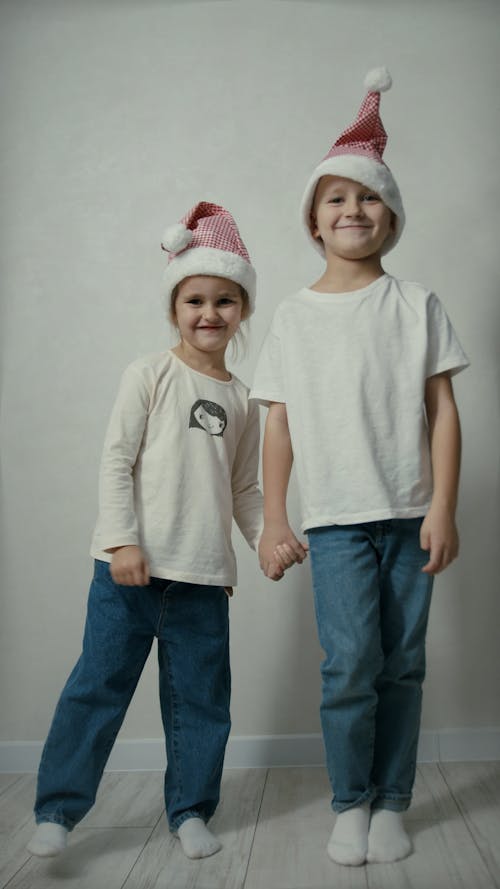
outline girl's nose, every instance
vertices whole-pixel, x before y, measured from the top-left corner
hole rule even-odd
[[[207,302],[204,307],[203,315],[206,320],[211,321],[216,320],[218,316],[217,307]]]

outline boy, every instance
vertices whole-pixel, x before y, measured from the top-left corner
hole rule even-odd
[[[382,158],[387,138],[379,116],[380,93],[392,85],[387,69],[375,69],[364,81],[368,91],[354,123],[344,131],[309,179],[301,206],[308,238],[326,259],[325,272],[315,284],[286,299],[278,308],[260,356],[251,397],[269,405],[263,452],[265,526],[258,553],[265,574],[278,554],[284,564],[304,557],[304,548],[287,524],[286,494],[292,462],[295,458],[303,515],[302,528],[308,535],[319,637],[326,656],[322,666],[323,689],[321,718],[336,821],[328,847],[329,856],[339,864],[360,865],[367,861],[396,861],[412,850],[400,816],[410,803],[415,771],[425,663],[425,638],[433,576],[447,567],[459,552],[455,519],[460,457],[460,428],[450,377],[469,364],[438,298],[419,285],[395,279],[383,271],[382,256],[396,244],[405,223],[399,188]]]

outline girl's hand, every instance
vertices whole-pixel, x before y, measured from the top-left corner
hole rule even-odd
[[[307,556],[308,545],[300,543],[286,521],[277,523],[266,523],[259,545],[259,559],[261,567],[266,577],[273,580],[280,580],[286,569],[298,561],[300,565]]]
[[[425,573],[436,575],[442,571],[457,557],[459,548],[459,539],[453,515],[446,509],[435,506],[431,506],[422,524],[420,534],[420,543],[423,550],[430,551],[429,562],[421,569]]]
[[[112,577],[115,583],[122,585],[133,586],[145,586],[149,584],[150,576],[148,563],[144,553],[140,546],[129,545],[118,548],[113,552],[110,569]]]

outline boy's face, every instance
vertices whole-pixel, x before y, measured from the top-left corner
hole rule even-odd
[[[353,260],[360,260],[376,254],[380,255],[381,249],[388,235],[394,231],[395,221],[394,215],[377,194],[358,182],[346,178],[328,175],[321,178],[317,187],[311,214],[311,232],[314,237],[322,240],[326,254]]]

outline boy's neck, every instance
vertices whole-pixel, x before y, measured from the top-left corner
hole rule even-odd
[[[353,292],[364,288],[385,274],[381,261],[380,256],[376,254],[359,260],[346,259],[342,257],[327,255],[327,263],[325,271],[319,280],[312,285],[310,289],[325,293],[336,293]]]

